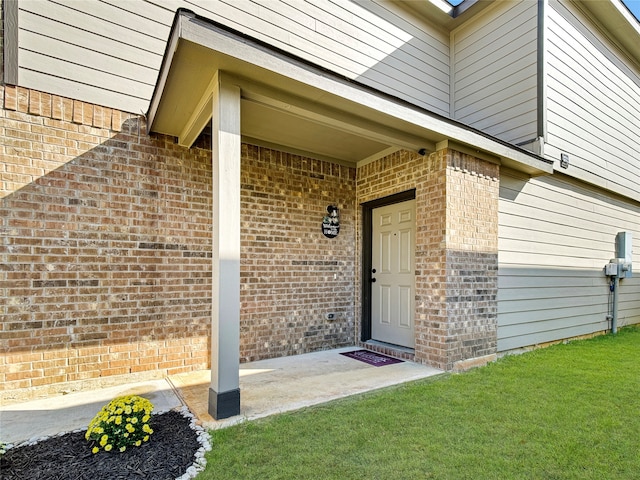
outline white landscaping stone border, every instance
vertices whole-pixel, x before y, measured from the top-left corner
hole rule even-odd
[[[185,405],[176,409],[171,409],[180,413],[184,417],[190,419],[189,427],[196,432],[197,439],[201,446],[194,454],[194,461],[192,465],[187,468],[185,473],[175,480],[189,480],[194,478],[202,471],[206,468],[207,461],[205,456],[207,452],[211,450],[210,436],[206,430],[196,422],[196,418]],[[1,455],[13,448],[17,448],[26,446],[30,446],[49,439],[65,435],[68,433],[79,433],[88,430],[85,428],[73,430],[69,432],[61,432],[50,436],[34,437],[18,444],[4,444],[0,445]],[[172,410],[163,410],[165,411],[154,412],[153,415],[160,415]]]
[[[206,430],[196,422],[196,418],[189,410],[187,406],[182,406],[178,411],[185,417],[190,419],[190,427],[196,432],[198,441],[201,446],[194,454],[194,463],[190,466],[189,466],[184,474],[176,480],[188,480],[196,477],[199,472],[203,471],[206,467],[207,462],[206,457],[206,452],[210,451],[212,447],[210,440],[210,436]]]

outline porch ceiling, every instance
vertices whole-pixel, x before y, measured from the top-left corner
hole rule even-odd
[[[212,118],[213,81],[216,71],[221,72],[225,80],[241,87],[241,132],[244,141],[352,166],[378,158],[399,149],[434,151],[444,145],[453,143],[462,150],[533,174],[552,173],[551,163],[526,151],[372,89],[301,60],[252,38],[184,10],[177,11],[148,113],[149,131],[176,136],[180,145],[191,146]]]

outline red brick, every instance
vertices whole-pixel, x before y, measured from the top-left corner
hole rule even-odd
[[[17,110],[17,87],[8,85],[4,86],[4,108],[8,110],[13,110],[13,111]]]
[[[119,375],[126,375],[132,372],[130,370],[128,367],[119,367],[117,368],[110,368],[102,369],[101,372],[101,376],[105,377]]]
[[[28,112],[30,94],[30,90],[23,87],[17,87],[17,111],[25,113]]]
[[[82,124],[82,123],[84,119],[84,111],[83,111],[85,104],[82,102],[77,100],[73,100],[73,114],[72,121],[77,124]]]
[[[29,96],[28,113],[35,115],[41,115],[41,93],[37,91],[31,90]]]
[[[58,383],[62,383],[68,380],[66,375],[54,375],[45,377],[31,379],[31,383],[33,387],[46,386]]]

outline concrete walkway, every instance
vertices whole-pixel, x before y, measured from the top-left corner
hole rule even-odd
[[[210,371],[205,371],[176,375],[163,380],[149,381],[54,397],[46,399],[0,407],[0,442],[17,443],[30,439],[85,428],[101,407],[117,396],[135,394],[148,398],[155,406],[154,411],[159,412],[186,405],[204,427],[219,428],[240,422],[322,403],[360,393],[439,374],[441,370],[410,362],[406,362],[377,367],[346,357],[339,353],[358,349],[351,347],[248,363],[240,365],[241,415],[220,421],[214,420],[208,413],[208,391],[210,383]]]
[[[0,407],[0,441],[7,443],[19,443],[23,441],[80,429],[86,429],[89,423],[103,406],[116,397],[124,395],[139,395],[149,399],[154,405],[154,412],[167,411],[182,405],[181,401],[168,382],[163,379],[129,384],[101,389],[63,395]]]

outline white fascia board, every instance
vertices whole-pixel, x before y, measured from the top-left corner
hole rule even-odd
[[[167,84],[168,77],[173,60],[181,35],[181,26],[183,22],[183,17],[178,10],[175,16],[161,65],[158,74],[158,76],[150,102],[147,117],[148,129],[152,132],[155,118],[162,100],[162,94]]]

